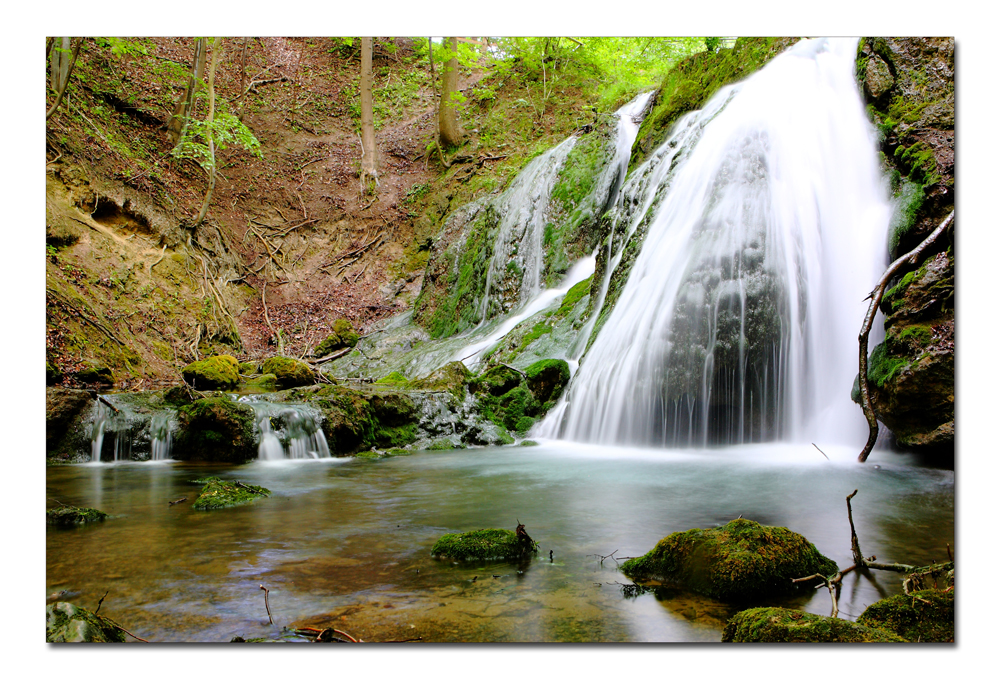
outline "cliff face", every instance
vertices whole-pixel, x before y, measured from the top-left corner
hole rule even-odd
[[[869,114],[878,128],[881,157],[897,204],[887,245],[892,260],[916,247],[954,208],[954,40],[950,38],[863,38],[859,43],[856,74],[863,90]],[[886,340],[872,351],[868,375],[877,417],[892,431],[900,444],[918,450],[949,451],[954,447],[954,227],[923,254],[923,260],[902,270],[885,295],[881,307],[885,317]]]

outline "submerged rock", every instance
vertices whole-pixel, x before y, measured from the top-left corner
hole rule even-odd
[[[820,643],[839,642],[902,642],[906,640],[890,631],[867,626],[854,622],[783,608],[753,608],[741,612],[731,618],[724,627],[722,642],[764,643],[785,642],[816,642]]]
[[[209,510],[241,505],[270,495],[271,491],[263,487],[250,484],[245,484],[239,481],[224,481],[216,477],[211,477],[202,480],[205,484],[200,495],[193,504],[193,508],[201,510]]]
[[[196,389],[202,390],[229,389],[235,387],[240,381],[239,363],[232,356],[220,355],[191,363],[182,369],[182,374],[184,381]]]
[[[108,518],[108,514],[96,509],[90,508],[82,508],[71,506],[61,506],[46,511],[46,524],[62,527],[71,527],[88,523],[103,521]]]
[[[66,602],[57,602],[46,606],[46,642],[52,643],[65,642],[125,642],[125,633],[112,620]]]
[[[765,526],[750,520],[740,518],[713,529],[695,529],[674,533],[664,538],[647,554],[624,562],[619,569],[633,580],[654,580],[688,589],[724,601],[751,601],[773,595],[792,594],[800,588],[812,588],[812,584],[792,584],[791,579],[818,573],[833,575],[838,569],[836,563],[819,553],[815,546],[799,534],[782,527]]]
[[[460,560],[480,561],[489,560],[518,560],[526,558],[537,552],[537,546],[525,532],[519,535],[514,531],[503,529],[484,529],[460,534],[446,534],[437,541],[431,551],[431,555]]]
[[[954,619],[954,589],[946,591],[934,590],[922,590],[907,594],[901,594],[886,598],[871,605],[857,618],[857,622],[872,628],[882,629],[898,635],[911,642],[955,642]]]

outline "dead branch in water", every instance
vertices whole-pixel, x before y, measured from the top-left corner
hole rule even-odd
[[[95,611],[96,616],[99,612],[100,608],[108,594],[109,594],[110,590],[108,590],[101,598],[98,603],[98,605]]]
[[[869,426],[869,437],[858,458],[858,462],[865,462],[875,445],[878,435],[878,424],[875,414],[867,378],[868,366],[868,339],[876,314],[889,281],[904,264],[916,265],[922,252],[952,223],[955,214],[954,209],[937,228],[922,242],[910,252],[900,257],[892,263],[879,280],[876,286],[869,295],[871,302],[859,338],[859,384],[861,392],[861,406]]]
[[[269,607],[268,598],[269,590],[260,583],[259,588],[265,592],[265,604],[269,619],[269,623],[273,625],[273,621]]]
[[[178,499],[174,501],[169,501],[168,504],[169,506],[173,506],[177,504],[185,502],[188,498],[186,496]]]
[[[829,457],[814,443],[812,443],[813,447],[815,447],[828,461],[829,459]]]

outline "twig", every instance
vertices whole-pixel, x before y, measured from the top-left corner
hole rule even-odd
[[[811,444],[828,460],[831,459],[814,443]]]
[[[236,486],[244,489],[256,494],[265,495],[267,494],[263,492],[258,490],[257,490],[252,487],[245,484],[238,480],[234,481],[234,483]]]
[[[97,615],[103,602],[108,594],[110,590],[107,590],[104,596],[102,596],[95,611],[95,615]]]
[[[184,502],[187,500],[187,496],[183,497],[182,497],[177,500],[168,502],[168,505],[171,506]]]
[[[107,618],[102,619],[107,622],[116,628],[127,634],[137,640],[145,643],[149,643],[148,640],[143,639],[132,633],[126,629],[114,623]]]
[[[307,360],[307,362],[313,365],[317,365],[331,361],[345,355],[351,351],[353,347],[346,347],[320,358]]]
[[[117,414],[121,412],[104,397],[100,395],[97,395],[97,400],[101,402],[107,406],[113,411]]]
[[[273,621],[269,607],[268,598],[269,590],[262,585],[258,585],[262,591],[263,589],[265,593],[265,604],[269,619],[269,623],[273,625]]]

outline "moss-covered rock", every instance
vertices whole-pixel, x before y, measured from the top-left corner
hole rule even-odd
[[[460,360],[448,363],[424,377],[411,381],[410,388],[431,391],[446,391],[450,392],[460,399],[464,397],[465,388],[475,376]]]
[[[503,529],[483,529],[459,534],[446,534],[437,541],[430,552],[433,556],[470,561],[505,560],[520,560],[528,557],[537,552],[537,545],[529,538],[521,538],[514,531]]]
[[[562,393],[570,378],[570,370],[566,361],[559,359],[547,359],[531,364],[524,372],[528,387],[538,401],[544,404],[556,401]]]
[[[225,481],[217,477],[203,478],[204,486],[199,496],[192,505],[194,509],[209,510],[242,505],[270,495],[270,490],[260,486],[234,481]]]
[[[266,374],[273,374],[276,378],[278,386],[283,389],[310,385],[315,383],[315,376],[310,366],[305,362],[286,357],[272,357],[262,362],[261,371]]]
[[[64,528],[78,526],[86,523],[101,522],[108,518],[108,514],[93,508],[83,508],[71,506],[60,506],[46,511],[46,524]]]
[[[691,590],[724,601],[752,601],[775,595],[792,594],[800,588],[811,588],[810,584],[792,584],[791,579],[817,573],[832,574],[838,571],[836,563],[824,556],[804,537],[783,527],[764,526],[754,521],[738,518],[720,527],[676,532],[664,538],[647,554],[624,562],[619,569],[634,580],[646,581],[653,580]]]
[[[190,363],[182,369],[183,380],[197,390],[224,390],[234,388],[240,381],[239,363],[231,356],[225,354]]]
[[[857,618],[857,622],[869,627],[889,631],[911,642],[955,642],[954,617],[954,590],[917,590],[911,594],[899,594],[879,601],[871,605]]]
[[[322,357],[341,349],[356,346],[359,339],[359,335],[355,330],[352,324],[347,319],[338,319],[333,322],[332,327],[333,332],[318,344],[314,351],[315,357]]]
[[[260,369],[260,365],[258,363],[251,361],[239,363],[239,374],[244,375],[253,375],[259,373]]]
[[[375,383],[378,384],[402,388],[409,386],[409,380],[401,373],[394,371],[377,380]]]
[[[119,643],[125,641],[125,634],[117,623],[106,617],[95,614],[85,609],[66,602],[57,602],[46,606],[46,642],[52,643],[67,642],[112,642]]]
[[[172,452],[173,459],[242,463],[256,458],[257,452],[255,437],[255,416],[252,407],[223,397],[201,399],[178,409],[178,431],[175,437]]]
[[[80,382],[88,384],[96,384],[108,386],[114,385],[115,381],[112,370],[108,366],[96,361],[91,360],[85,362],[85,366],[73,375]]]
[[[469,382],[469,390],[473,393],[487,393],[494,396],[502,396],[520,384],[522,380],[522,374],[516,370],[505,365],[499,365],[489,369]]]
[[[818,643],[887,642],[905,642],[903,638],[889,631],[849,621],[783,608],[753,608],[738,613],[727,622],[722,637],[722,642],[753,643],[806,642]]]
[[[81,426],[82,418],[94,403],[94,398],[88,391],[53,387],[48,387],[46,391],[46,453],[48,457],[67,460],[74,459],[86,445],[86,437]]]

